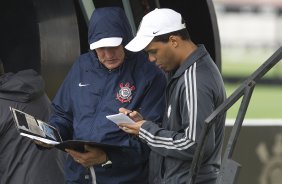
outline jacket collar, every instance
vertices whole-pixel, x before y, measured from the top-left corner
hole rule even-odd
[[[200,58],[207,54],[207,51],[204,45],[202,44],[200,44],[196,50],[190,55],[186,58],[186,59],[180,66],[176,71],[172,77],[173,78],[177,78],[181,76],[185,71],[187,69]]]

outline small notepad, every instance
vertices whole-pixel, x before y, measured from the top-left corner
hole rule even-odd
[[[121,123],[135,123],[133,120],[126,115],[122,113],[118,113],[120,114],[109,115],[105,117],[110,120],[116,124],[119,125]]]

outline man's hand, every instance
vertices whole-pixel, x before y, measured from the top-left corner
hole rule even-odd
[[[138,112],[136,111],[132,111],[128,109],[124,108],[119,108],[119,112],[122,113],[123,113],[128,116],[134,121],[137,122],[143,120],[143,119],[142,115]]]
[[[138,135],[139,133],[140,128],[145,121],[144,121],[142,116],[139,112],[135,111],[133,111],[123,108],[119,108],[119,112],[128,115],[131,119],[135,121],[137,123],[131,124],[133,123],[120,123],[119,126],[122,130],[130,134]]]
[[[146,120],[141,120],[143,121],[139,121],[133,124],[134,123],[120,123],[119,126],[122,130],[130,134],[138,135],[141,127],[142,125],[145,121]]]
[[[105,152],[101,149],[96,147],[93,147],[86,145],[84,147],[86,151],[87,152],[83,153],[68,149],[66,149],[66,153],[67,151],[73,158],[76,162],[84,166],[85,167],[90,167],[90,166],[102,164],[106,162],[107,160],[107,156]]]

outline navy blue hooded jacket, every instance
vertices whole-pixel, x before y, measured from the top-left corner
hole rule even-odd
[[[102,65],[98,60],[94,50],[80,56],[74,64],[53,100],[52,107],[54,112],[50,119],[50,123],[58,128],[62,136],[63,140],[77,139],[82,140],[89,140],[107,144],[116,145],[120,146],[120,150],[105,150],[109,158],[112,162],[112,167],[108,168],[104,168],[100,166],[94,166],[98,184],[146,184],[148,179],[148,160],[149,148],[135,137],[123,132],[112,122],[106,119],[107,115],[118,113],[118,108],[123,107],[130,109],[141,109],[141,114],[147,119],[157,122],[161,122],[164,109],[164,92],[166,84],[166,79],[164,74],[153,64],[148,61],[144,53],[131,53],[125,50],[125,59],[122,65],[115,69],[109,70]],[[104,38],[111,37],[123,37],[122,45],[127,44],[132,38],[131,30],[127,19],[122,9],[118,8],[102,8],[95,10],[91,18],[89,26],[89,44]],[[68,183],[90,183],[89,175],[89,171],[69,157],[66,166],[66,175]]]

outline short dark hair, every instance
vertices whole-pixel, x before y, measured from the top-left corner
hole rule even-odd
[[[190,36],[188,31],[185,27],[185,29],[183,29],[176,31],[161,35],[159,35],[155,37],[154,38],[152,41],[159,42],[165,42],[165,43],[169,41],[169,37],[172,36],[172,35],[181,37],[182,40],[190,40]]]

